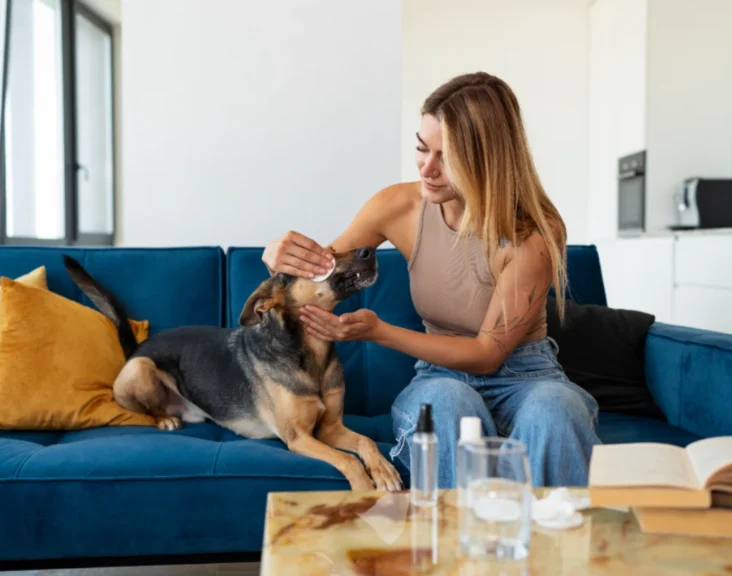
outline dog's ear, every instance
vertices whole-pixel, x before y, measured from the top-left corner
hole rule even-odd
[[[238,322],[242,326],[249,326],[257,324],[261,321],[264,314],[269,310],[276,307],[283,307],[285,302],[283,292],[281,287],[276,286],[274,278],[270,278],[261,283],[259,287],[249,296],[240,314]]]

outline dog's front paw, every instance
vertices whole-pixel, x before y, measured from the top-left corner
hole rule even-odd
[[[369,491],[374,490],[374,482],[363,467],[364,466],[360,466],[360,470],[357,468],[354,472],[348,473],[346,477],[350,484],[352,491]]]
[[[156,424],[158,429],[171,431],[181,429],[182,425],[181,421],[178,417],[170,416],[165,416],[167,417],[158,418]]]
[[[369,472],[378,490],[399,491],[402,487],[402,483],[400,475],[391,463],[386,460],[383,456],[379,455],[379,457],[374,461],[369,469]]]

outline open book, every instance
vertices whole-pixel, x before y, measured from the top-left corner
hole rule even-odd
[[[685,448],[659,443],[639,443],[600,445],[594,446],[589,469],[589,493],[592,506],[623,506],[685,508],[710,508],[713,491],[732,492],[732,435],[704,439],[691,443]]]

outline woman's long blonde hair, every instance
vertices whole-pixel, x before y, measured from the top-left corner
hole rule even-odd
[[[424,102],[421,113],[432,115],[440,121],[443,135],[443,157],[452,186],[465,203],[465,211],[460,230],[460,237],[472,234],[482,238],[490,267],[494,268],[496,250],[504,240],[516,246],[538,229],[548,248],[559,318],[563,320],[566,288],[566,228],[558,211],[547,195],[539,179],[527,141],[517,98],[508,85],[498,77],[482,72],[455,77],[435,90]]]

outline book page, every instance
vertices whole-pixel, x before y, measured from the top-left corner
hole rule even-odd
[[[698,481],[684,449],[676,446],[658,443],[630,443],[615,445],[595,445],[593,449],[590,465],[589,486],[619,487],[678,487],[692,489],[702,489],[702,483]]]
[[[708,486],[710,478],[727,466],[731,469],[718,480],[732,484],[732,436],[717,437],[709,438],[697,441],[687,446],[686,450],[696,474],[703,486]]]

